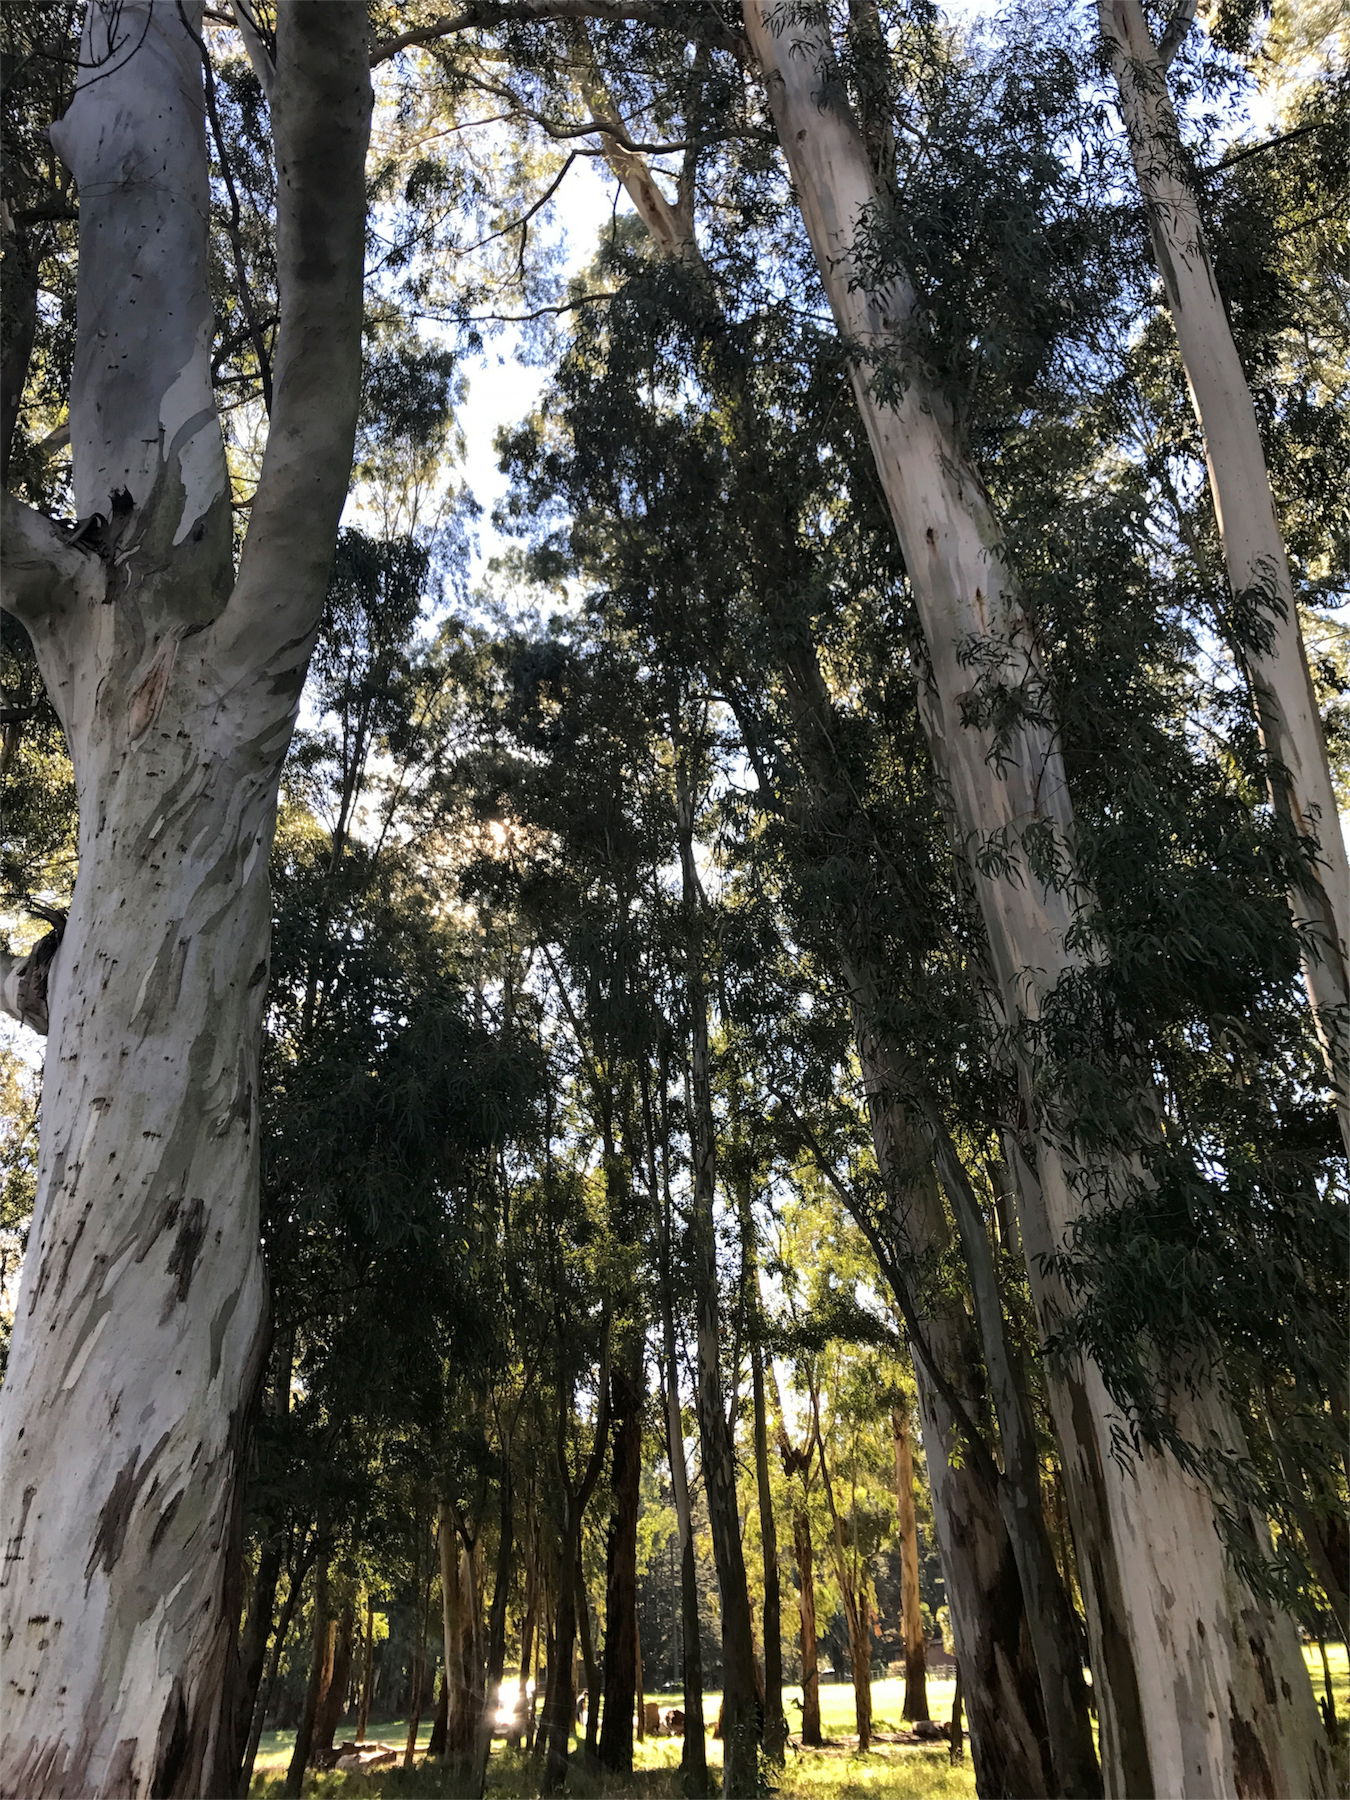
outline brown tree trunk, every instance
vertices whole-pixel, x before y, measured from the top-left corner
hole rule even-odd
[[[868,1579],[865,1567],[850,1563],[845,1543],[842,1520],[837,1508],[821,1427],[818,1389],[812,1379],[810,1390],[814,1437],[822,1479],[822,1487],[831,1524],[834,1565],[847,1625],[859,1753],[865,1753],[871,1747],[871,1675],[870,1610],[868,1600]]]
[[[762,1624],[764,1651],[763,1744],[766,1756],[776,1764],[784,1760],[788,1730],[782,1701],[782,1607],[777,1532],[770,1478],[767,1412],[762,1348],[756,1340],[751,1346],[752,1395],[754,1420],[754,1443],[758,1504],[763,1560],[764,1599]]]
[[[803,1701],[801,1741],[804,1746],[819,1747],[823,1744],[820,1703],[818,1640],[813,1551],[807,1507],[804,1494],[798,1501],[793,1511],[793,1545],[797,1574]]]
[[[301,1716],[283,1789],[286,1800],[297,1800],[302,1791],[304,1775],[309,1762],[318,1705],[323,1689],[330,1638],[328,1561],[325,1553],[317,1565],[314,1596],[314,1618],[311,1642],[311,1664]]]
[[[366,1597],[364,1639],[364,1657],[362,1683],[356,1735],[358,1743],[365,1741],[368,1726],[374,1676],[374,1611],[373,1598],[368,1592]]]
[[[905,1410],[899,1407],[892,1409],[901,1571],[901,1623],[905,1677],[902,1717],[910,1722],[930,1720],[926,1689],[926,1663],[920,1587],[917,1516],[915,1502],[913,1457],[909,1423]]]
[[[635,1700],[634,1732],[636,1742],[645,1742],[646,1734],[644,1669],[641,1639],[641,1624],[635,1585],[634,1634],[634,1678]]]
[[[530,1704],[529,1682],[537,1622],[539,1587],[534,1561],[531,1557],[528,1567],[524,1615],[522,1625],[518,1688],[518,1703],[513,1718],[521,1720],[521,1730],[512,1729],[507,1738],[508,1747],[516,1751],[523,1735],[526,1739],[526,1748],[529,1748],[526,1712]]]
[[[445,1758],[449,1726],[450,1691],[448,1678],[443,1668],[440,1674],[427,1750],[428,1760],[440,1760]]]
[[[637,1600],[637,1535],[642,1465],[642,1419],[645,1401],[640,1341],[623,1361],[615,1364],[610,1376],[612,1435],[612,1497],[607,1546],[605,1622],[603,1661],[603,1708],[597,1745],[600,1765],[618,1774],[632,1773],[635,1694],[637,1662],[636,1618]]]
[[[414,1587],[414,1624],[415,1638],[413,1648],[408,1730],[405,1743],[403,1766],[410,1769],[415,1765],[416,1745],[425,1695],[426,1669],[426,1642],[430,1619],[431,1600],[434,1581],[434,1563],[429,1562],[423,1586],[421,1525],[419,1521]]]
[[[853,1605],[849,1612],[850,1657],[859,1753],[870,1751],[872,1733],[871,1648],[871,1608],[868,1576],[864,1569],[856,1579]]]
[[[588,1764],[594,1762],[597,1756],[601,1705],[601,1683],[600,1666],[595,1651],[590,1607],[582,1563],[580,1538],[577,1539],[576,1598],[578,1634],[586,1685],[586,1713],[584,1733],[584,1750]]]
[[[574,1660],[579,1625],[589,1686],[588,1717],[594,1721],[597,1690],[594,1659],[589,1647],[589,1621],[583,1584],[581,1549],[584,1512],[603,1466],[609,1407],[609,1360],[607,1340],[599,1371],[601,1400],[591,1452],[580,1483],[573,1483],[567,1449],[567,1424],[573,1395],[570,1386],[564,1388],[565,1398],[558,1415],[557,1465],[564,1503],[558,1573],[558,1593],[550,1653],[549,1684],[545,1718],[545,1763],[542,1790],[547,1796],[559,1792],[567,1780],[576,1701]]]
[[[254,1703],[247,1741],[243,1754],[235,1791],[238,1796],[246,1796],[250,1787],[253,1769],[287,1637],[300,1599],[307,1570],[303,1562],[292,1576],[290,1588],[274,1632],[264,1675]]]
[[[515,1536],[514,1493],[508,1465],[503,1472],[500,1495],[497,1552],[488,1622],[485,1668],[479,1678],[477,1698],[477,1746],[471,1800],[478,1800],[485,1788],[496,1714],[503,1683],[506,1654],[507,1612],[515,1558]]]
[[[351,1667],[354,1614],[353,1603],[349,1600],[344,1603],[338,1616],[331,1624],[329,1636],[330,1651],[325,1663],[324,1680],[316,1711],[311,1760],[331,1755],[336,1728],[345,1711]]]
[[[241,1634],[231,1710],[230,1726],[237,1749],[234,1788],[238,1788],[254,1713],[256,1709],[267,1664],[268,1647],[273,1635],[275,1601],[284,1559],[283,1537],[277,1533],[263,1544],[252,1588],[247,1617]]]

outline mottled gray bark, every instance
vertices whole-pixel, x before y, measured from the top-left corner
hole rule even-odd
[[[89,525],[78,547],[45,518],[5,499],[4,602],[26,625],[70,748],[79,803],[79,874],[64,940],[52,966],[39,1188],[0,1418],[7,1575],[0,1589],[7,1682],[0,1790],[25,1795],[196,1795],[219,1765],[224,1679],[233,1629],[225,1573],[247,1410],[266,1309],[258,1230],[258,1046],[271,917],[266,872],[280,772],[320,611],[349,469],[359,385],[365,153],[371,104],[364,7],[353,0],[289,0],[280,7],[273,133],[278,167],[279,403],[240,569],[232,568],[230,498],[211,378],[200,0],[173,5],[89,5],[77,95],[53,136],[80,189],[80,257],[71,439],[76,506]]]

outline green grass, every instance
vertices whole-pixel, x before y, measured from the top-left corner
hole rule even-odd
[[[826,1746],[819,1750],[789,1750],[786,1767],[775,1780],[781,1800],[931,1800],[972,1800],[974,1789],[968,1754],[962,1764],[952,1767],[945,1747],[880,1744],[862,1758],[856,1754],[852,1687],[846,1683],[821,1683],[821,1710]],[[679,1738],[649,1738],[636,1745],[633,1777],[613,1778],[577,1769],[568,1790],[570,1794],[617,1800],[677,1800],[682,1743]],[[337,1800],[341,1797],[419,1796],[431,1800],[456,1800],[447,1770],[420,1762],[413,1770],[398,1768],[365,1775],[309,1772],[304,1794]],[[510,1800],[538,1794],[538,1766],[496,1744],[489,1764],[488,1795]],[[278,1800],[294,1739],[294,1732],[263,1733],[251,1793],[253,1800]],[[873,1730],[883,1735],[901,1730],[902,1680],[884,1680],[873,1683]],[[929,1709],[936,1719],[949,1718],[954,1687],[950,1680],[929,1679]],[[366,1737],[401,1747],[406,1743],[407,1720],[371,1723]],[[785,1690],[790,1730],[800,1726],[799,1689]],[[721,1744],[710,1736],[706,1744],[710,1771],[721,1770]],[[680,1694],[649,1692],[645,1697],[664,1708],[683,1704]],[[711,1729],[722,1697],[715,1692],[705,1695],[705,1717]],[[425,1752],[430,1729],[429,1719],[419,1729],[418,1747]]]
[[[866,1757],[855,1753],[852,1688],[846,1683],[821,1683],[821,1713],[827,1744],[822,1750],[789,1750],[786,1767],[775,1779],[779,1800],[973,1800],[974,1786],[968,1747],[963,1762],[951,1766],[946,1748],[878,1743]],[[567,1791],[579,1800],[679,1800],[680,1739],[650,1738],[635,1746],[635,1773],[629,1778],[606,1777],[577,1768]],[[366,1775],[307,1774],[304,1794],[330,1800],[406,1796],[426,1800],[457,1800],[448,1770],[423,1762],[412,1770],[394,1769]],[[488,1771],[488,1795],[499,1800],[524,1800],[538,1793],[537,1765],[495,1744]],[[278,1800],[294,1737],[290,1731],[263,1734],[251,1794],[254,1800]],[[881,1737],[901,1729],[902,1681],[883,1680],[873,1683],[873,1728]],[[1350,1662],[1345,1645],[1327,1646],[1336,1705],[1343,1735],[1350,1730]],[[953,1682],[929,1679],[929,1709],[936,1720],[950,1718]],[[371,1724],[367,1738],[402,1747],[406,1740],[407,1720]],[[1316,1695],[1323,1693],[1321,1662],[1315,1646],[1305,1652]],[[799,1688],[785,1689],[790,1730],[800,1726]],[[681,1705],[680,1695],[649,1692],[646,1698],[664,1707]],[[721,1745],[708,1737],[709,1770],[721,1770]],[[705,1695],[705,1714],[710,1727],[715,1720],[720,1694]],[[431,1727],[427,1719],[418,1733],[419,1750],[425,1750]]]

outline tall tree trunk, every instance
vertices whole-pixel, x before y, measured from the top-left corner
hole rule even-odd
[[[247,1740],[243,1754],[234,1793],[242,1799],[248,1794],[261,1736],[275,1686],[281,1659],[299,1601],[306,1572],[303,1565],[294,1575],[276,1627],[263,1678],[254,1702]]]
[[[444,1653],[450,1697],[446,1747],[446,1755],[463,1763],[462,1779],[468,1781],[470,1760],[477,1749],[484,1679],[481,1654],[480,1603],[476,1548],[462,1541],[452,1509],[447,1506],[441,1511],[440,1548]]]
[[[1054,1637],[1062,1622],[1058,1609],[1036,1630],[1025,1630],[1026,1589],[1008,1571],[1029,1551],[1011,1539],[1002,1508],[1001,1479],[990,1450],[967,1440],[984,1429],[984,1375],[963,1299],[914,1280],[912,1273],[950,1258],[953,1238],[934,1175],[934,1147],[950,1145],[939,1117],[917,1117],[913,1106],[925,1090],[887,1028],[891,985],[864,908],[844,905],[837,916],[843,978],[850,998],[877,1159],[890,1207],[885,1243],[845,1189],[840,1194],[871,1239],[911,1331],[939,1549],[946,1577],[958,1653],[965,1661],[975,1768],[981,1792],[1026,1796],[1100,1792],[1080,1671],[1077,1714],[1050,1711],[1043,1698],[1047,1680],[1057,1695],[1065,1686],[1056,1673],[1065,1653]],[[846,823],[849,845],[864,845],[871,829],[838,762],[835,746],[843,737],[813,643],[784,620],[781,671],[796,731],[795,747],[812,789],[813,805],[838,826]],[[1004,1325],[996,1293],[990,1310],[988,1286],[972,1283],[983,1340],[1001,1355]],[[1034,1468],[1020,1491],[1020,1516],[1035,1522],[1040,1479]],[[1047,1646],[1048,1671],[1043,1678],[1032,1646]],[[857,890],[867,892],[867,870],[859,863]]]
[[[524,1716],[530,1704],[530,1675],[539,1605],[539,1585],[534,1557],[530,1556],[527,1567],[525,1607],[522,1625],[517,1708],[514,1716],[522,1720],[522,1731],[518,1732],[514,1729],[508,1734],[507,1743],[512,1750],[518,1749],[522,1734],[528,1739],[529,1733],[523,1729]]]
[[[1334,1091],[1342,1132],[1350,1151],[1350,874],[1317,702],[1309,672],[1288,558],[1272,495],[1256,411],[1215,274],[1167,80],[1167,66],[1195,4],[1176,8],[1179,29],[1155,43],[1140,0],[1099,0],[1100,28],[1119,90],[1121,110],[1147,215],[1155,257],[1205,446],[1210,486],[1234,603],[1232,635],[1245,664],[1266,757],[1272,805],[1300,838],[1308,854],[1300,859],[1289,903],[1299,933],[1307,988]]]
[[[687,743],[677,755],[677,818],[688,961],[686,983],[691,1039],[691,1122],[694,1194],[690,1236],[696,1303],[697,1403],[706,1496],[721,1601],[724,1675],[723,1790],[727,1800],[748,1800],[757,1792],[759,1731],[753,1637],[736,1490],[736,1466],[732,1428],[725,1411],[720,1351],[720,1319],[714,1221],[716,1159],[701,910],[693,848],[694,782]]]
[[[226,1667],[234,1630],[227,1572],[244,1428],[263,1342],[265,1299],[258,1230],[258,1046],[271,919],[266,874],[280,772],[321,607],[347,483],[359,388],[365,156],[371,101],[364,0],[294,0],[279,10],[272,127],[278,170],[279,372],[268,448],[237,577],[232,568],[230,494],[210,375],[212,315],[199,0],[173,5],[88,6],[77,93],[55,136],[80,190],[80,260],[71,431],[76,509],[92,523],[82,548],[44,517],[4,497],[3,601],[26,625],[70,748],[80,809],[79,879],[45,1002],[50,1028],[38,1190],[0,1417],[4,1542],[24,1545],[20,1572],[0,1589],[7,1686],[0,1791],[26,1795],[197,1795],[221,1770]]]
[[[273,1634],[275,1601],[284,1559],[283,1535],[276,1533],[262,1544],[252,1588],[248,1611],[240,1641],[230,1727],[237,1750],[233,1753],[233,1793],[237,1789],[252,1718],[257,1705],[267,1661],[268,1646]]]
[[[368,1728],[374,1676],[375,1652],[374,1631],[374,1608],[373,1597],[368,1590],[366,1597],[364,1635],[364,1658],[361,1690],[356,1735],[358,1743],[365,1741]]]
[[[850,1563],[844,1537],[842,1520],[837,1507],[820,1422],[818,1390],[813,1380],[810,1390],[815,1445],[822,1479],[822,1487],[830,1520],[834,1565],[847,1625],[851,1675],[855,1700],[855,1719],[859,1753],[867,1753],[871,1742],[871,1651],[870,1612],[867,1594],[868,1579],[865,1567]]]
[[[606,1559],[606,1597],[603,1663],[603,1709],[597,1748],[599,1762],[606,1768],[622,1775],[632,1773],[637,1660],[636,1623],[637,1593],[637,1536],[642,1466],[642,1423],[645,1400],[640,1342],[635,1343],[626,1359],[617,1361],[610,1375],[612,1434],[612,1496]]]
[[[438,1679],[431,1729],[427,1747],[427,1757],[429,1761],[445,1759],[449,1729],[450,1685],[447,1673],[443,1668]]]
[[[511,1480],[508,1444],[504,1449],[500,1490],[497,1551],[488,1621],[485,1668],[479,1684],[476,1759],[473,1774],[472,1800],[478,1800],[485,1788],[496,1715],[502,1690],[506,1656],[507,1614],[515,1561],[515,1527],[514,1488]]]
[[[422,1523],[419,1517],[416,1556],[414,1566],[414,1635],[410,1681],[409,1718],[404,1750],[403,1767],[408,1770],[415,1766],[417,1739],[425,1697],[426,1679],[426,1643],[429,1629],[435,1565],[429,1558],[424,1580],[422,1566]]]
[[[644,1663],[642,1649],[640,1608],[639,1599],[635,1585],[634,1628],[634,1704],[635,1708],[634,1725],[635,1742],[640,1743],[645,1742],[646,1734]]]
[[[901,1575],[901,1627],[905,1680],[902,1716],[907,1721],[926,1721],[930,1718],[926,1688],[926,1662],[920,1586],[919,1556],[914,1467],[909,1421],[903,1408],[896,1406],[892,1411]]]
[[[678,1349],[674,1310],[674,1275],[671,1252],[671,1204],[668,1157],[662,1157],[661,1216],[659,1243],[661,1316],[664,1358],[664,1392],[667,1448],[680,1549],[680,1617],[683,1656],[681,1674],[685,1721],[681,1757],[682,1789],[686,1800],[703,1800],[708,1788],[701,1649],[701,1625],[692,1511],[679,1390]],[[644,1082],[643,1099],[647,1141],[652,1159],[651,1186],[656,1192],[655,1147],[657,1141],[649,1092]],[[664,1104],[669,1070],[661,1066],[663,1109],[661,1142],[668,1147],[670,1141]]]
[[[337,1726],[345,1712],[351,1669],[354,1610],[350,1598],[343,1605],[330,1630],[330,1652],[326,1661],[323,1682],[316,1712],[311,1758],[330,1755]]]
[[[570,1749],[576,1703],[573,1670],[577,1624],[576,1601],[576,1559],[570,1529],[565,1532],[561,1551],[557,1599],[550,1648],[549,1684],[543,1728],[545,1736],[545,1762],[542,1791],[546,1796],[560,1792],[565,1784],[570,1763]]]
[[[1066,1651],[1053,1640],[1063,1615],[1058,1607],[1033,1626],[1028,1613],[1042,1591],[1021,1580],[1022,1559],[1035,1556],[1009,1527],[1011,1516],[1026,1539],[1037,1519],[1038,1477],[1018,1489],[1016,1509],[1010,1515],[1003,1492],[1018,1469],[999,1471],[984,1438],[987,1374],[962,1301],[929,1294],[917,1300],[906,1272],[949,1250],[951,1234],[925,1143],[902,1097],[891,1045],[871,1023],[884,1015],[872,971],[853,966],[847,976],[855,1001],[855,1026],[879,1166],[887,1191],[898,1247],[884,1266],[910,1328],[937,1538],[945,1572],[957,1656],[963,1665],[975,1771],[980,1792],[1027,1796],[1099,1792],[1084,1693],[1079,1693],[1079,1711],[1051,1715],[1045,1699]],[[1003,1333],[1002,1311],[980,1317],[986,1343]],[[1048,1670],[1042,1671],[1037,1650],[1046,1647]]]
[[[764,1681],[763,1745],[766,1756],[776,1763],[782,1763],[786,1751],[787,1725],[783,1707],[781,1588],[779,1568],[777,1530],[770,1477],[767,1412],[762,1348],[757,1340],[751,1345],[752,1396],[754,1420],[754,1444],[758,1505],[763,1561],[764,1598],[763,1607]]]
[[[793,1506],[793,1549],[797,1573],[803,1701],[801,1743],[808,1747],[820,1747],[823,1742],[821,1717],[817,1622],[813,1550],[806,1499],[803,1493]]]
[[[576,1552],[576,1597],[578,1633],[586,1685],[586,1711],[584,1731],[584,1749],[587,1763],[593,1763],[597,1757],[601,1702],[601,1681],[599,1664],[595,1652],[589,1600],[583,1568],[580,1537],[578,1537]]]
[[[983,915],[999,992],[1019,1052],[1021,1091],[1038,1166],[1017,1172],[1022,1226],[1034,1296],[1046,1336],[1066,1302],[1048,1270],[1093,1192],[1127,1192],[1140,1177],[1132,1162],[1104,1155],[1100,1170],[1081,1161],[1053,1079],[1035,1055],[1032,1030],[1060,979],[1074,980],[1091,962],[1079,922],[1091,898],[1075,867],[1073,819],[1035,638],[989,502],[959,440],[949,405],[926,377],[907,341],[916,315],[913,291],[899,275],[880,288],[860,259],[859,227],[886,204],[832,65],[832,48],[816,14],[801,15],[782,0],[746,0],[745,21],[828,297],[853,356],[854,388],[907,567],[928,655],[920,711]],[[1291,1620],[1254,1593],[1225,1554],[1210,1493],[1170,1455],[1147,1448],[1127,1461],[1116,1456],[1116,1412],[1097,1367],[1067,1361],[1049,1368],[1050,1398],[1063,1451],[1089,1623],[1107,1788],[1113,1794],[1165,1793],[1182,1800],[1245,1788],[1319,1796],[1329,1789],[1330,1767]],[[969,707],[972,643],[996,646],[1001,683],[1038,698],[1007,731]],[[1215,1386],[1199,1383],[1176,1409],[1187,1439],[1230,1454],[1239,1440],[1235,1423]],[[880,351],[901,359],[905,378],[884,397],[875,392],[866,363]],[[1128,1099],[1148,1119],[1155,1101],[1142,1073]],[[1036,845],[1049,834],[1062,867],[1050,875]],[[990,841],[1003,846],[998,861],[977,854]]]
[[[286,1800],[296,1800],[302,1791],[304,1776],[309,1762],[318,1708],[324,1685],[330,1650],[332,1621],[329,1606],[328,1560],[325,1553],[318,1562],[314,1593],[314,1619],[311,1637],[311,1663],[301,1715],[283,1789]]]
[[[854,1607],[848,1618],[851,1677],[855,1696],[855,1711],[859,1754],[865,1753],[871,1749],[872,1735],[871,1648],[872,1628],[869,1577],[864,1568],[856,1579]]]

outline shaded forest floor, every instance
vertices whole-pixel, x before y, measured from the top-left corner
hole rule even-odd
[[[821,1750],[790,1748],[785,1768],[775,1781],[780,1800],[921,1800],[973,1800],[975,1791],[968,1746],[963,1760],[953,1767],[946,1747],[878,1742],[866,1756],[857,1755],[851,1686],[842,1684],[821,1684],[822,1721],[828,1741]],[[635,1771],[631,1777],[606,1777],[577,1765],[567,1791],[579,1800],[678,1800],[681,1740],[650,1737],[635,1746]],[[386,1770],[366,1775],[309,1773],[304,1794],[335,1800],[403,1796],[437,1800],[461,1800],[447,1784],[449,1771],[421,1760],[413,1769]],[[538,1793],[538,1765],[496,1744],[489,1764],[487,1794],[504,1800],[521,1800]],[[276,1732],[263,1735],[250,1800],[279,1800],[294,1733]],[[884,1679],[873,1684],[874,1730],[882,1740],[904,1730],[901,1715],[903,1682]],[[1345,1646],[1328,1646],[1335,1698],[1343,1739],[1350,1731],[1350,1673]],[[950,1718],[953,1682],[933,1679],[928,1682],[930,1713],[939,1722]],[[401,1746],[406,1740],[407,1720],[372,1724],[367,1738]],[[1306,1652],[1316,1694],[1322,1695],[1322,1665],[1315,1648]],[[721,1744],[708,1738],[709,1771],[720,1771]],[[646,1697],[665,1707],[682,1703],[679,1694],[651,1693]],[[799,1725],[801,1712],[787,1689],[789,1725]],[[720,1696],[711,1693],[704,1699],[708,1718],[715,1718]],[[418,1734],[419,1753],[425,1751],[430,1729],[429,1719]]]

